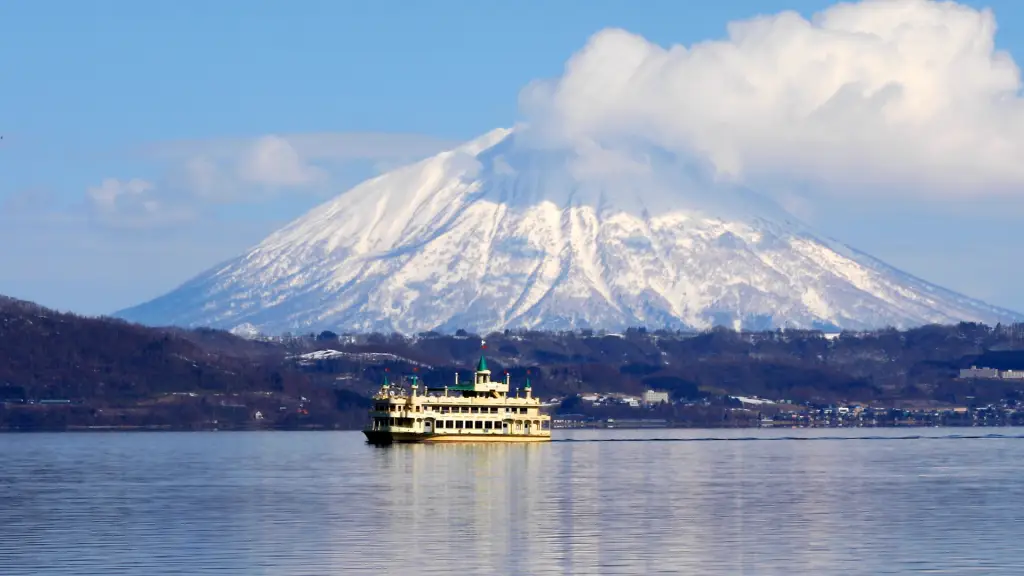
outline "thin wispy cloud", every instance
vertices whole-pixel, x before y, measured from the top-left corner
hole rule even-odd
[[[90,214],[98,222],[115,228],[138,229],[172,226],[194,220],[196,214],[187,206],[181,203],[167,203],[157,194],[155,185],[151,182],[137,178],[126,180],[108,178],[99,184],[88,188],[86,194]]]
[[[207,207],[218,204],[263,202],[284,194],[336,194],[342,191],[333,175],[354,163],[362,162],[379,171],[407,164],[455,146],[458,142],[412,134],[340,133],[285,135],[270,134],[252,138],[233,138],[155,143],[141,147],[142,157],[157,165],[160,176],[154,179],[114,176],[86,189],[86,197],[90,212],[98,223],[124,228],[179,224],[195,218]]]
[[[329,161],[380,160],[399,158],[422,158],[456,146],[461,141],[418,134],[362,132],[277,134],[271,136],[285,140],[301,157],[311,161]],[[244,137],[168,141],[152,143],[140,146],[139,151],[143,156],[166,161],[180,161],[197,155],[222,160],[239,159],[256,141],[268,135]]]

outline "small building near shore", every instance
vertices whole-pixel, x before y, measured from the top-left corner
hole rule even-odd
[[[643,397],[643,403],[648,404],[669,403],[669,392],[652,390],[645,390]]]
[[[998,369],[985,367],[979,368],[973,365],[969,368],[960,370],[959,377],[963,379],[1000,379],[1000,374]]]

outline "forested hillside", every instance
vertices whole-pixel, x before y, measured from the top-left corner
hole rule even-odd
[[[665,390],[683,408],[661,409],[660,416],[696,424],[715,424],[730,405],[729,396],[761,397],[795,404],[857,402],[879,406],[955,405],[1017,398],[1024,385],[1011,381],[959,380],[958,369],[975,364],[1004,369],[1024,369],[1024,327],[968,324],[833,335],[810,331],[737,333],[723,328],[695,334],[630,328],[624,334],[528,332],[508,332],[485,335],[421,333],[415,336],[315,334],[248,340],[221,331],[147,327],[107,318],[88,318],[49,310],[27,302],[1,299],[0,312],[0,429],[59,429],[82,427],[240,428],[359,427],[362,423],[369,396],[387,376],[393,382],[414,374],[430,385],[451,381],[457,369],[467,378],[475,360],[483,352],[498,375],[507,370],[516,384],[530,375],[535,391],[545,399],[557,399],[552,411],[593,412],[576,396],[594,392],[637,396],[647,389]]]

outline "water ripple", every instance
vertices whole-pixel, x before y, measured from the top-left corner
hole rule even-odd
[[[727,441],[844,441],[854,440],[858,441],[881,440],[949,440],[972,439],[1024,439],[1024,435],[989,434],[969,435],[950,434],[946,435],[884,435],[874,436],[870,435],[848,436],[822,436],[818,437],[810,436],[736,437],[657,437],[651,436],[620,438],[555,438],[551,442],[704,442]]]
[[[1015,528],[1024,511],[1024,435],[943,429],[901,430],[556,430],[556,441],[542,445],[367,446],[358,433],[43,434],[0,436],[0,570],[5,576],[95,574],[152,576],[227,573],[271,575],[396,574],[822,574],[1024,574],[1024,559]]]

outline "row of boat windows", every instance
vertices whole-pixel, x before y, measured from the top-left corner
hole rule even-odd
[[[412,427],[415,419],[409,418],[373,418],[373,429],[380,429],[387,426],[408,427]],[[423,419],[416,419],[419,421]]]
[[[476,406],[438,406],[435,410],[443,414],[453,413],[496,414],[501,413],[524,414],[528,413],[528,407],[505,407],[503,410],[498,407]],[[382,411],[399,412],[404,411],[406,407],[398,404],[379,404],[375,406],[375,411]],[[419,405],[413,407],[413,412],[421,412],[423,407]]]
[[[487,421],[479,420],[475,421],[447,420],[437,420],[435,426],[438,430],[445,429],[483,429],[485,430],[502,428],[502,422],[498,421]],[[531,421],[527,420],[525,423],[528,428],[531,426],[535,429],[548,429],[549,423],[547,420],[543,421],[535,420]],[[514,428],[518,431],[522,429],[524,421],[517,420],[514,424]]]
[[[439,420],[434,423],[435,429],[480,429],[485,430],[502,429],[502,421],[478,420],[474,421],[452,420]],[[416,423],[421,422],[423,419],[403,418],[373,418],[373,429],[381,429],[387,426],[406,427],[412,427]],[[548,430],[551,423],[547,420],[529,420],[525,421],[517,420],[514,424],[514,429],[518,431],[522,430],[524,424],[529,428]]]

